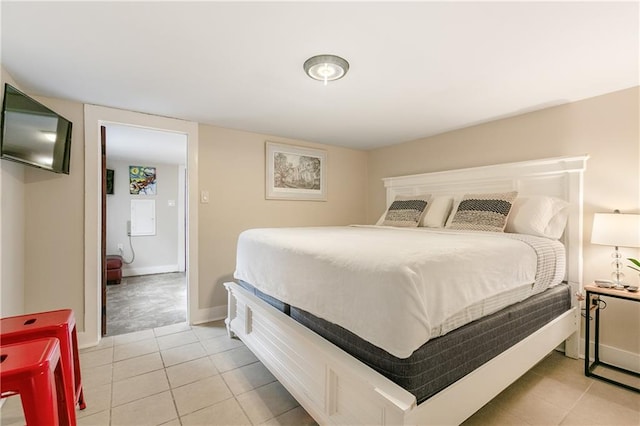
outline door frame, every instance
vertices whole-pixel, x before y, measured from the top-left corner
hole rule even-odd
[[[101,182],[100,202],[101,204],[101,239],[100,243],[101,253],[101,294],[100,299],[101,301],[100,316],[101,327],[100,336],[104,336],[107,332],[107,313],[106,309],[107,301],[107,292],[106,288],[107,280],[106,249],[106,240],[107,242],[106,229],[107,220],[106,213],[107,209],[106,196],[106,141],[107,134],[105,125],[100,125],[100,135],[101,167],[100,166]]]
[[[91,346],[99,343],[101,336],[101,296],[100,287],[102,270],[101,263],[101,204],[102,169],[100,132],[100,126],[111,123],[142,127],[165,131],[185,134],[187,138],[186,209],[186,239],[187,321],[192,324],[208,320],[207,313],[199,309],[198,246],[198,123],[99,106],[84,104],[85,168],[85,205],[84,226],[85,230],[84,275],[85,281],[83,327],[78,337],[80,346]]]

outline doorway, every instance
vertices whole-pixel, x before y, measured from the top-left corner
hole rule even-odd
[[[187,138],[186,134],[116,123],[105,123],[105,160],[107,181],[105,198],[103,244],[111,266],[121,264],[119,269],[107,271],[107,280],[102,298],[102,309],[106,312],[102,335],[114,335],[185,322],[187,309],[185,236]]]
[[[187,138],[186,195],[185,230],[186,244],[187,320],[190,324],[206,321],[211,316],[207,309],[199,309],[198,272],[198,191],[197,187],[198,171],[198,123],[93,105],[84,105],[84,116],[85,161],[84,165],[85,187],[85,204],[84,227],[85,231],[84,274],[84,311],[82,327],[78,337],[80,346],[91,346],[99,343],[101,336],[101,303],[102,259],[100,247],[101,237],[101,189],[102,183],[100,141],[100,126],[111,123],[117,123],[184,134]]]

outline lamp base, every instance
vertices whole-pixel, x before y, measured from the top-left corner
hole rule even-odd
[[[613,260],[611,264],[614,270],[611,274],[611,279],[613,284],[612,288],[619,290],[624,290],[624,281],[625,276],[621,269],[624,266],[622,260],[622,256],[617,245],[615,249],[611,256]]]

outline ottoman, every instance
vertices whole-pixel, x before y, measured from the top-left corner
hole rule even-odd
[[[123,261],[121,256],[117,255],[106,255],[106,264],[107,284],[121,284],[122,272],[121,270]]]

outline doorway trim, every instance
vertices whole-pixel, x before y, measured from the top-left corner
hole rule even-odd
[[[186,244],[187,296],[187,321],[191,324],[198,322],[199,318],[198,277],[198,123],[93,105],[85,104],[84,113],[85,159],[84,158],[85,192],[84,236],[85,240],[84,259],[84,326],[78,337],[80,347],[96,345],[101,340],[101,329],[100,316],[101,304],[99,288],[101,281],[101,259],[100,250],[101,228],[101,177],[100,126],[111,123],[142,127],[183,134],[187,135],[187,172],[186,176],[187,194],[186,216],[187,222]]]

